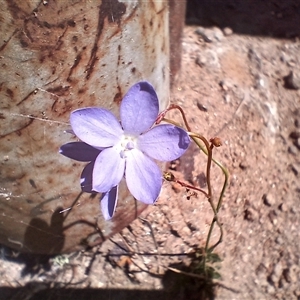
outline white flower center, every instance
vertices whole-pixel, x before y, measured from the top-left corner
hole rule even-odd
[[[131,136],[124,134],[123,135],[120,141],[114,146],[120,154],[121,158],[126,158],[129,151],[137,147],[137,137]]]

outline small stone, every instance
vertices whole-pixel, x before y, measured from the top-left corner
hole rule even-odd
[[[292,145],[291,144],[288,148],[288,152],[291,154],[296,155],[298,154],[298,150],[296,146]]]
[[[242,255],[241,259],[244,263],[248,263],[249,261],[249,256],[247,254],[243,254],[245,255]]]
[[[226,94],[224,97],[225,103],[230,103],[231,102],[231,98],[229,94]]]
[[[287,212],[288,210],[288,208],[286,204],[285,203],[281,203],[278,208],[283,212]]]
[[[240,197],[236,198],[235,203],[239,205],[242,203],[242,198],[238,198]]]
[[[261,262],[256,269],[255,272],[257,276],[257,277],[262,278],[266,276],[266,273],[267,269]]]
[[[275,210],[272,210],[268,215],[268,216],[270,220],[273,225],[277,225],[278,221],[277,216],[277,214]]]
[[[205,28],[201,27],[200,27],[198,28],[197,28],[195,32],[202,37],[205,42],[209,43],[213,42],[213,37],[212,32]]]
[[[248,166],[245,162],[240,162],[239,166],[242,170],[246,170]]]
[[[293,206],[290,208],[290,212],[293,214],[297,214],[298,213],[297,209]]]
[[[197,105],[198,109],[204,112],[207,112],[208,111],[206,106],[201,103],[198,101],[197,100]]]
[[[263,203],[267,206],[271,206],[275,205],[276,201],[273,195],[269,193],[268,194],[264,194],[262,198],[263,199]]]
[[[233,30],[229,27],[225,27],[223,30],[223,32],[225,36],[229,36],[233,34]]]
[[[295,60],[293,58],[287,62],[287,64],[288,66],[293,68],[294,67],[296,66]]]
[[[295,115],[300,117],[300,108],[297,109],[293,112]]]
[[[224,36],[222,31],[221,29],[217,27],[213,27],[214,39],[217,41],[222,41]]]
[[[271,281],[275,284],[273,285],[277,285],[283,272],[283,268],[281,262],[279,261],[275,266],[271,276]]]
[[[219,84],[222,88],[225,91],[232,90],[234,86],[234,85],[231,81],[227,79],[224,79],[220,81]]]
[[[300,287],[299,287],[293,292],[294,294],[297,298],[298,300],[300,297]]]
[[[300,89],[300,79],[299,75],[292,71],[290,71],[290,73],[286,76],[284,77],[285,87],[290,89],[294,89],[296,90]]]
[[[201,67],[205,67],[215,69],[220,69],[220,65],[218,56],[216,52],[211,50],[207,50],[198,54],[195,60],[196,64],[197,64]]]
[[[267,293],[270,294],[274,294],[275,292],[275,287],[271,285],[268,285],[267,288]]]
[[[182,234],[187,236],[191,235],[191,230],[186,226],[182,228],[181,231]]]
[[[285,242],[284,241],[281,235],[280,235],[275,239],[275,243],[281,245]]]
[[[261,58],[260,58],[255,49],[251,48],[248,51],[248,56],[249,60],[253,63],[253,65],[257,70],[261,70],[262,64]]]
[[[292,163],[294,164],[291,164],[291,168],[294,174],[297,176],[300,174],[300,164],[296,163]]]
[[[289,57],[287,53],[283,52],[282,51],[280,58],[280,60],[284,63],[288,63],[289,59],[290,61],[291,59],[290,55]]]
[[[195,59],[196,64],[200,66],[200,67],[204,67],[206,65],[207,61],[206,57],[200,54],[198,56],[197,54],[196,61]]]
[[[245,210],[244,214],[244,218],[249,221],[253,221],[257,219],[258,219],[258,212],[251,208],[249,208]]]
[[[284,270],[283,273],[284,279],[289,283],[296,283],[298,279],[297,278],[297,270],[296,272],[297,267],[296,265],[292,265],[291,267]]]
[[[300,118],[296,118],[298,119],[295,119],[294,123],[296,128],[300,128]]]
[[[293,139],[297,139],[300,138],[300,131],[294,131],[290,133],[289,137]]]
[[[208,28],[198,27],[195,32],[202,37],[204,41],[209,43],[221,41],[222,40],[224,36],[223,33],[218,27]]]

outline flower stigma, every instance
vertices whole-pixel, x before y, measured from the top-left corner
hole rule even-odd
[[[137,137],[130,136],[125,134],[123,134],[119,143],[114,146],[120,154],[120,157],[124,159],[126,159],[129,151],[136,148],[137,144],[136,142],[137,138]]]

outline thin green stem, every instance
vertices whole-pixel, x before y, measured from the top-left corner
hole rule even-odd
[[[212,159],[212,160],[222,171],[225,177],[224,183],[220,195],[217,206],[216,211],[217,209],[217,213],[218,212],[222,204],[223,197],[228,183],[229,177],[229,173],[227,169],[218,161],[213,158]],[[197,145],[206,155],[208,154],[206,148],[200,143],[196,140],[194,140]]]
[[[208,199],[213,211],[214,215],[208,234],[205,247],[205,253],[212,252],[216,246],[222,242],[223,236],[223,229],[218,219],[218,213],[221,207],[224,194],[228,183],[229,175],[228,170],[219,162],[212,158],[213,142],[210,146],[208,141],[201,135],[191,132],[191,130],[184,113],[181,107],[174,104],[169,106],[166,110],[162,112],[157,120],[156,124],[160,123],[163,120],[177,126],[181,126],[179,124],[171,120],[164,118],[167,112],[173,109],[178,109],[181,114],[186,127],[189,132],[189,135],[198,146],[208,157],[206,175],[207,179],[208,193]],[[212,192],[210,178],[211,163],[214,162],[222,171],[225,177],[224,183],[218,200],[217,206],[214,205],[212,197]],[[218,241],[214,245],[209,248],[209,243],[214,226],[216,222],[220,229],[220,236]],[[197,140],[200,139],[205,145],[205,147]],[[204,268],[205,266],[205,259],[204,261]]]
[[[208,193],[210,196],[208,199],[213,211],[214,215],[208,234],[205,246],[205,253],[212,250],[213,249],[222,241],[223,237],[223,231],[222,226],[219,221],[218,218],[217,214],[220,207],[220,197],[218,202],[217,209],[215,206],[213,202],[212,195],[210,179],[210,175],[211,163],[212,161],[216,162],[215,161],[212,157],[212,150],[213,146],[209,144],[207,140],[202,136],[198,134],[190,132],[189,133],[190,136],[193,140],[199,147],[208,157],[207,166],[207,175]],[[218,241],[215,245],[210,248],[209,249],[209,244],[212,232],[214,227],[214,222],[215,224],[216,222],[220,229],[220,236]],[[197,140],[199,139],[204,142],[205,146],[205,147]],[[222,191],[222,197],[224,193],[226,185],[224,185]]]

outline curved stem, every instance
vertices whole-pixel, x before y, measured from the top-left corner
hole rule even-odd
[[[172,120],[167,118],[163,118],[162,121],[164,121],[168,123],[172,124],[179,127],[182,127],[180,124]]]
[[[219,221],[218,218],[217,214],[220,207],[220,197],[218,202],[217,209],[215,206],[213,202],[210,178],[210,174],[211,162],[213,161],[212,154],[213,145],[209,145],[208,141],[202,136],[198,134],[191,132],[187,133],[199,147],[202,150],[204,150],[204,153],[208,156],[207,167],[207,181],[209,198],[208,199],[213,211],[214,215],[208,234],[205,246],[205,253],[212,250],[222,241],[223,237],[223,230],[222,226]],[[214,226],[214,223],[218,223],[217,224],[220,229],[220,235],[219,239],[215,245],[210,248],[209,247],[209,243]],[[204,142],[205,146],[205,149],[198,140],[199,139]],[[224,184],[222,191],[223,192],[222,196],[222,198],[224,193],[226,184],[225,186]]]
[[[205,253],[213,251],[216,246],[222,242],[223,236],[223,230],[222,225],[219,221],[217,215],[221,207],[224,194],[228,183],[229,175],[228,170],[219,162],[213,159],[212,155],[213,143],[210,145],[208,141],[201,135],[191,132],[191,130],[184,113],[181,107],[176,104],[171,105],[164,111],[160,114],[155,124],[157,124],[164,120],[169,123],[173,124],[177,126],[181,126],[179,124],[171,120],[164,118],[167,112],[173,109],[178,109],[181,114],[189,135],[192,139],[197,145],[208,157],[206,173],[207,178],[208,194],[208,199],[213,211],[214,215],[208,234],[205,247]],[[212,161],[221,169],[225,177],[224,183],[218,200],[217,206],[215,207],[212,197],[212,192],[210,179],[210,175],[211,165]],[[209,243],[214,226],[214,223],[216,223],[220,229],[220,236],[218,241],[214,245],[209,248]],[[205,145],[205,147],[197,140],[200,139]],[[205,266],[205,259],[204,261],[204,268]]]
[[[227,169],[218,161],[213,158],[212,159],[212,160],[222,171],[225,177],[224,183],[220,195],[217,206],[216,211],[217,209],[217,213],[218,212],[222,204],[222,200],[228,183],[229,177],[229,173]],[[208,155],[206,148],[201,145],[198,141],[194,140],[198,147],[207,155]]]
[[[212,149],[209,144],[209,143],[202,135],[191,132],[188,132],[189,136],[195,141],[198,146],[197,139],[198,139],[202,140],[204,143],[206,147],[208,159],[207,163],[206,174],[207,179],[208,193],[210,199],[212,196],[212,192],[210,178],[210,173],[212,157]],[[213,208],[214,210],[215,212],[215,208]]]
[[[159,124],[164,118],[167,113],[168,112],[173,109],[178,109],[180,112],[183,119],[185,125],[187,129],[187,131],[191,131],[191,129],[189,125],[185,116],[185,114],[183,110],[180,106],[175,104],[171,104],[168,108],[161,112],[157,118],[155,124]],[[173,123],[172,121],[171,123]]]

